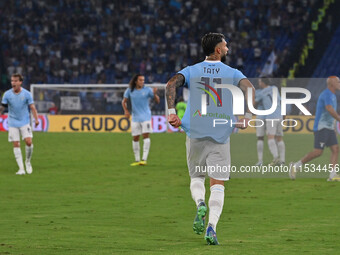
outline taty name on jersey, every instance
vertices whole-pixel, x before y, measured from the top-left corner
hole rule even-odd
[[[218,74],[220,70],[220,68],[211,68],[203,67],[203,72],[209,74]]]

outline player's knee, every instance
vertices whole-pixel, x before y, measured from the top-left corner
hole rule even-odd
[[[262,136],[258,137],[257,136],[257,140],[259,140],[263,141],[264,139],[264,137]]]
[[[25,139],[25,142],[27,146],[31,146],[32,144],[32,140],[31,139],[27,139],[26,141]]]
[[[210,187],[217,184],[220,185],[224,186],[224,181],[218,180],[211,178],[210,181]]]
[[[204,184],[205,182],[205,177],[195,177],[191,178],[191,185],[196,182],[199,182]]]
[[[134,136],[133,139],[133,141],[138,142],[139,140],[139,136]]]
[[[333,154],[338,154],[339,152],[339,146],[337,145],[334,146],[333,145],[331,149]]]
[[[20,142],[19,141],[15,141],[14,143],[13,141],[13,147],[20,147]]]
[[[315,156],[319,157],[320,156],[322,155],[323,151],[324,150],[315,150],[314,152]]]
[[[283,136],[275,136],[276,141],[279,142],[283,140],[282,137]]]

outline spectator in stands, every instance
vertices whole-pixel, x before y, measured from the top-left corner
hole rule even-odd
[[[0,28],[1,55],[8,68],[2,71],[10,75],[15,72],[22,72],[27,78],[25,86],[32,83],[85,83],[96,82],[103,73],[106,75],[105,83],[127,83],[134,72],[144,72],[156,82],[165,82],[172,74],[187,65],[193,64],[202,60],[201,50],[196,43],[205,31],[214,30],[227,34],[225,35],[233,40],[228,43],[231,53],[228,64],[235,67],[245,67],[244,71],[247,76],[256,76],[256,70],[270,53],[270,47],[275,44],[270,39],[274,37],[293,44],[312,8],[315,4],[315,0],[295,1],[271,1],[259,0],[255,1],[235,0],[208,2],[195,0],[191,1],[160,1],[140,1],[136,0],[111,2],[107,0],[97,1],[88,0],[78,1],[45,1],[41,0],[29,1],[18,0],[16,1],[1,1],[0,6],[2,11]],[[278,55],[285,45],[280,45],[280,40],[275,45]],[[252,41],[262,41],[254,50],[250,46]],[[182,55],[179,59],[172,57]],[[236,57],[242,55],[242,60]],[[254,58],[259,60],[254,62]]]
[[[54,103],[52,103],[50,108],[48,109],[48,113],[52,115],[54,115],[59,114],[59,110]]]

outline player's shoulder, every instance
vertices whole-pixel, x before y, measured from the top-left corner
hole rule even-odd
[[[24,88],[22,88],[22,92],[26,94],[30,94],[30,91]]]
[[[263,88],[261,92],[264,94],[265,94],[272,91],[272,87],[270,86],[266,86],[268,87]]]
[[[180,69],[179,73],[182,71],[196,69],[201,67],[203,62],[198,62],[198,63],[191,65],[189,65],[185,67],[181,70]]]
[[[6,95],[12,94],[13,93],[13,89],[9,89],[5,91],[3,95],[5,96]]]
[[[271,85],[267,87],[268,91],[270,91],[272,93],[274,89],[278,89],[279,88],[275,85]]]
[[[23,87],[21,93],[27,98],[31,98],[32,96],[30,91],[24,88]]]
[[[220,64],[224,70],[229,72],[236,73],[242,73],[239,69],[235,68],[232,67],[222,62],[220,62]]]
[[[333,96],[334,95],[329,89],[325,89],[325,90],[321,92],[320,97],[323,98],[328,98]]]
[[[2,97],[2,99],[12,97],[10,96],[14,95],[13,90],[11,89],[9,89],[5,91]]]
[[[239,71],[239,70],[228,65],[222,62],[220,62],[220,65],[224,67],[223,68],[227,69],[228,70],[235,71]]]

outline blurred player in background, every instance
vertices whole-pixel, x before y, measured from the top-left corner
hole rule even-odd
[[[264,138],[266,130],[265,116],[263,115],[258,115],[256,118],[263,121],[264,124],[262,125],[261,126],[262,122],[258,121],[256,129],[257,143],[257,150],[258,162],[254,165],[258,166],[262,166],[263,164],[263,158],[264,142]],[[260,101],[256,103],[256,109],[259,110],[264,110],[264,108],[262,102],[263,101]],[[255,94],[255,98],[258,97],[258,94],[261,93],[262,89],[260,88],[256,90]]]
[[[183,117],[187,106],[188,105],[184,102],[183,97],[180,97],[177,104],[176,105],[177,115],[181,120]]]
[[[187,105],[184,101],[183,97],[180,97],[177,104],[176,105],[177,116],[182,120],[183,117],[186,109]],[[183,128],[182,130],[180,126],[178,131],[183,132]]]
[[[59,114],[59,110],[57,106],[56,107],[55,103],[52,103],[50,108],[48,109],[48,113],[52,115],[56,115]]]
[[[281,123],[282,119],[281,110],[281,99],[279,93],[278,95],[277,108],[272,114],[264,116],[266,127],[265,126],[268,142],[269,149],[273,157],[273,161],[269,164],[274,165],[285,164],[285,144],[283,140],[283,129]],[[270,86],[270,79],[267,77],[261,77],[259,80],[259,85],[261,89],[261,92],[257,93],[255,99],[256,103],[263,105],[264,110],[267,110],[271,108],[273,104],[273,88],[276,86]]]
[[[335,129],[335,120],[340,121],[340,116],[336,113],[337,106],[336,91],[340,89],[340,81],[338,76],[332,76],[327,79],[327,87],[320,95],[317,102],[315,118],[313,130],[314,132],[314,150],[305,155],[302,159],[295,163],[290,163],[290,168],[289,177],[294,180],[296,178],[296,174],[297,170],[301,168],[303,164],[304,164],[322,155],[325,146],[330,147],[331,153],[330,163],[331,167],[329,176],[328,181],[340,181],[340,176],[338,175],[336,170],[340,168],[336,165],[338,164],[338,158],[339,148],[336,134]]]
[[[32,129],[30,123],[30,118],[29,107],[33,114],[35,122],[35,127],[39,124],[37,111],[35,107],[31,93],[27,90],[21,87],[23,80],[23,76],[19,74],[13,74],[11,77],[11,81],[12,89],[6,91],[3,96],[0,108],[0,116],[4,110],[4,107],[8,107],[8,118],[9,136],[8,140],[13,143],[13,149],[16,161],[18,165],[19,169],[16,173],[18,175],[23,175],[26,173],[31,174],[33,171],[31,163],[31,159],[33,151],[32,136],[33,138]],[[26,153],[26,161],[25,159],[26,172],[25,171],[20,145],[20,134],[26,145],[25,149]]]
[[[168,119],[170,124],[175,127],[182,126],[187,135],[186,145],[187,151],[187,163],[191,180],[190,185],[191,195],[197,206],[197,211],[193,226],[194,231],[198,234],[203,233],[205,226],[205,219],[207,208],[205,201],[205,182],[206,172],[202,171],[197,171],[197,167],[225,167],[226,170],[230,165],[230,148],[229,137],[235,127],[240,128],[246,128],[251,117],[251,113],[247,113],[245,118],[240,120],[235,126],[223,125],[211,129],[213,120],[207,116],[203,118],[198,116],[192,117],[191,107],[196,107],[197,99],[193,93],[201,93],[203,88],[210,93],[216,91],[213,84],[214,80],[221,84],[232,84],[240,87],[246,95],[247,88],[254,89],[249,80],[238,70],[230,67],[224,64],[228,50],[224,35],[217,33],[210,33],[203,36],[201,44],[206,58],[204,61],[192,66],[188,66],[180,71],[168,81],[166,91],[169,115]],[[217,245],[218,241],[216,235],[216,227],[222,211],[224,202],[224,182],[229,180],[230,171],[207,171],[210,181],[209,216],[209,220],[206,231],[205,238],[208,244]],[[216,107],[212,102],[207,107],[207,111],[212,110],[210,111],[228,114],[229,118],[234,120],[231,94],[229,90],[221,88],[219,97],[220,105]],[[188,105],[182,120],[176,114],[175,107],[176,87],[184,86],[190,88],[190,93]],[[194,94],[198,97],[201,98],[201,94]]]
[[[131,163],[131,166],[146,165],[150,147],[151,140],[150,142],[149,134],[152,133],[151,116],[151,112],[149,104],[149,99],[153,98],[157,104],[161,101],[157,93],[157,88],[152,89],[144,86],[145,77],[140,74],[134,75],[129,84],[129,88],[124,92],[124,97],[122,101],[122,107],[123,107],[125,116],[128,118],[130,117],[130,113],[127,106],[128,98],[131,103],[132,112],[131,133],[132,131],[133,140],[132,145],[135,158],[135,162]],[[140,160],[140,149],[139,138],[141,134],[143,137],[143,153],[142,160]]]

